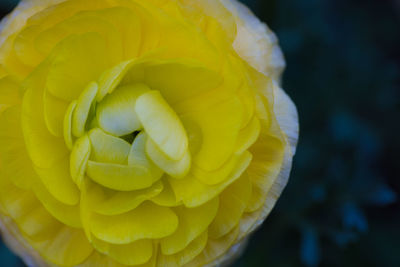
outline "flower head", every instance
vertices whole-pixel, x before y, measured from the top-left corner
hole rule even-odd
[[[286,184],[298,136],[296,108],[278,85],[284,62],[275,36],[243,6],[234,0],[30,0],[25,0],[1,23],[0,74],[0,214],[3,232],[10,246],[29,263],[40,265],[75,266],[212,266],[226,262],[238,252],[249,234],[264,221]]]

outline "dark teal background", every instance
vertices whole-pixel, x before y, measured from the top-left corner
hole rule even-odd
[[[244,0],[262,20],[267,22],[278,35],[287,60],[288,66],[283,79],[285,89],[297,105],[300,116],[301,136],[290,182],[268,220],[253,237],[245,254],[234,267],[254,267],[331,266],[400,267],[400,205],[398,198],[400,191],[400,125],[400,2],[394,0]],[[2,245],[0,251],[0,266],[24,266]],[[17,1],[0,0],[1,14],[7,13]]]

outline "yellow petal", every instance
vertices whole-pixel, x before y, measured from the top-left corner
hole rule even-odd
[[[169,181],[176,195],[178,200],[182,200],[187,207],[195,207],[203,204],[213,198],[219,194],[228,186],[238,179],[243,173],[249,165],[252,159],[252,155],[248,152],[244,152],[238,162],[238,163],[225,181],[219,184],[213,185],[207,185],[201,182],[192,175],[190,174],[183,179],[178,180],[169,178]]]
[[[69,37],[62,41],[55,49],[55,54],[50,67],[47,79],[46,86],[53,95],[59,98],[69,101],[76,99],[90,82],[96,80],[105,69],[110,65],[104,39],[98,33],[85,33],[87,34],[78,35]]]
[[[243,176],[233,183],[222,192],[219,197],[220,199],[220,205],[215,219],[212,223],[209,228],[209,234],[212,239],[217,239],[229,233],[234,227],[238,225],[241,218],[246,208],[251,195],[252,185],[248,179],[247,175],[241,175]]]
[[[188,8],[194,8],[200,12],[217,20],[221,25],[225,32],[224,34],[229,39],[232,44],[236,35],[236,23],[232,14],[224,5],[221,1],[205,0],[201,1],[191,0],[178,0],[182,3]]]
[[[23,235],[34,242],[42,242],[54,236],[60,228],[63,225],[57,221],[54,217],[50,215],[46,209],[39,204],[38,206],[34,206],[21,217],[16,219],[15,221]]]
[[[175,194],[168,180],[169,179],[164,179],[163,182],[164,187],[161,193],[151,199],[151,201],[158,205],[168,207],[175,207],[183,204],[182,203],[181,201],[177,201]]]
[[[66,157],[54,163],[52,167],[48,168],[41,168],[34,166],[36,172],[40,178],[43,184],[50,193],[59,201],[65,204],[70,205],[76,205],[79,201],[79,191],[77,186],[73,182],[72,178],[70,174],[70,167],[68,154]]]
[[[127,72],[133,63],[133,60],[129,60],[118,64],[110,69],[107,70],[102,73],[98,81],[99,87],[99,91],[96,99],[98,103],[99,102],[108,94],[113,92]]]
[[[184,58],[203,63],[208,68],[215,71],[219,71],[222,63],[221,56],[215,46],[203,35],[199,33],[199,28],[183,23],[177,18],[170,16],[159,16],[160,30],[160,42],[159,46],[165,48],[164,54],[157,59],[169,59]]]
[[[140,1],[118,1],[118,6],[120,6],[128,9],[131,14],[125,14],[118,17],[121,18],[121,22],[117,19],[111,19],[117,28],[121,28],[122,37],[129,36],[129,38],[123,39],[127,41],[124,51],[131,50],[128,54],[139,52],[139,55],[155,49],[159,45],[161,28],[160,27],[160,22],[155,17],[151,10],[160,11],[157,7],[153,6],[146,2]],[[124,16],[128,16],[129,22],[125,22],[123,18]],[[141,34],[136,34],[137,28],[140,28]],[[140,44],[139,51],[136,50],[138,45],[135,41]],[[139,19],[141,25],[135,25]],[[138,19],[133,21],[132,17]],[[107,16],[107,14],[103,14],[102,16]],[[130,55],[128,58],[132,58]],[[114,9],[118,11],[115,7]]]
[[[101,18],[106,19],[114,25],[118,30],[121,36],[121,43],[123,47],[123,58],[136,58],[143,42],[143,36],[142,31],[144,27],[140,12],[138,12],[133,9],[124,8],[120,7],[113,7],[115,8],[99,11]],[[149,34],[149,32],[144,31],[146,38]]]
[[[113,92],[105,97],[99,104],[97,108],[97,117],[100,127],[107,132],[117,136],[123,136],[129,134],[142,128],[142,124],[138,118],[135,111],[135,103],[140,96],[150,90],[145,84],[136,84],[118,88]]]
[[[225,30],[222,26],[220,22],[213,18],[207,16],[206,21],[206,25],[202,27],[205,34],[212,43],[221,51],[225,51],[230,49],[232,45],[232,42],[230,38],[227,38]]]
[[[198,124],[186,116],[182,116],[181,119],[187,134],[188,138],[189,146],[189,150],[191,155],[196,155],[200,149],[201,149],[203,136],[202,135],[202,130]]]
[[[247,171],[250,179],[253,185],[253,192],[247,209],[245,210],[248,212],[254,211],[260,208],[265,203],[266,197],[274,181],[274,179],[279,174],[284,154],[283,145],[282,141],[264,130],[262,130],[259,138],[255,144],[250,149],[253,155],[257,155],[254,158]]]
[[[237,93],[238,96],[241,101],[243,108],[243,119],[242,123],[241,128],[243,128],[249,124],[254,117],[256,104],[255,95],[254,91],[251,85],[245,80],[240,88]],[[246,73],[246,71],[242,68],[241,67],[241,72]],[[242,78],[245,79],[247,78]]]
[[[51,95],[49,92],[45,90],[43,98],[44,108],[44,114],[45,120],[47,127],[51,134],[55,135],[55,136],[59,137],[63,135],[63,124],[65,115],[68,108],[68,103]]]
[[[41,23],[47,26],[55,24],[66,19],[83,10],[95,10],[99,9],[110,8],[111,6],[107,1],[101,0],[83,0],[81,1],[76,1],[68,2],[60,1],[56,2],[52,1],[46,4],[46,2],[40,1],[43,5],[42,4],[42,8],[51,6],[51,13],[48,9],[40,10],[33,16],[28,19],[28,24],[36,24]],[[40,7],[39,3],[34,3],[39,7]]]
[[[72,149],[74,140],[73,141],[72,130],[72,117],[77,105],[77,101],[76,100],[72,102],[71,102],[66,111],[63,123],[63,129],[64,139],[66,146],[70,149]]]
[[[173,105],[173,104],[189,98],[195,97],[200,94],[203,94],[217,87],[222,81],[222,77],[217,73],[199,64],[189,60],[180,59],[180,60],[157,61],[146,64],[144,68],[144,77],[145,83],[149,85],[149,87],[160,92],[167,102]]]
[[[24,137],[28,153],[33,163],[40,168],[50,168],[55,162],[59,161],[67,155],[68,151],[62,139],[56,137],[50,134],[45,125],[42,107],[43,107],[43,100],[42,102],[43,91],[37,91],[29,88],[24,97],[21,118]]]
[[[177,161],[174,161],[168,158],[158,147],[150,137],[147,137],[146,146],[146,152],[148,156],[152,161],[156,165],[172,177],[179,179],[185,177],[190,170],[191,158],[190,152],[188,151],[184,154],[183,158]]]
[[[81,224],[79,212],[79,206],[66,205],[60,202],[51,195],[43,185],[40,182],[35,184],[34,189],[36,195],[39,200],[49,213],[55,217],[59,221],[68,226],[76,228],[80,228]]]
[[[235,97],[228,99],[224,96],[220,97],[224,99],[217,98],[213,93],[203,97],[183,103],[177,108],[183,119],[188,120],[198,125],[201,130],[202,136],[202,144],[197,154],[193,156],[193,162],[202,169],[206,171],[213,171],[219,169],[232,155],[239,131],[242,120],[242,107],[240,101]]]
[[[32,68],[26,65],[22,62],[19,59],[15,52],[13,44],[17,34],[15,33],[11,35],[2,43],[1,47],[1,51],[0,51],[2,59],[2,63],[7,70],[7,72],[11,75],[16,77],[21,80],[25,78],[32,70]],[[4,38],[1,39],[4,40]]]
[[[163,189],[163,185],[161,181],[159,181],[149,188],[127,192],[118,192],[103,188],[102,188],[104,196],[103,194],[101,201],[97,201],[94,205],[94,212],[104,215],[116,215],[124,213],[134,209],[144,202],[159,194]]]
[[[101,240],[115,244],[126,244],[143,239],[151,239],[162,238],[171,234],[178,228],[178,219],[174,212],[167,208],[158,206],[149,202],[145,202],[135,209],[127,213],[115,216],[108,216],[93,214],[90,223],[91,230],[94,235]]]
[[[97,83],[91,82],[86,88],[78,98],[77,105],[74,111],[72,119],[72,131],[73,135],[77,137],[81,137],[84,133],[86,129],[86,124],[90,118],[89,119],[91,109],[93,109],[94,102],[98,91],[98,87]]]
[[[253,212],[247,213],[247,212],[243,214],[239,224],[239,231],[238,240],[242,240],[244,237],[248,235],[250,231],[255,229],[262,221],[260,221],[260,217],[262,209]]]
[[[142,166],[138,165],[132,165],[128,166],[124,165],[107,163],[102,163],[91,161],[89,161],[87,167],[86,171],[88,176],[94,181],[110,189],[122,191],[130,191],[134,190],[143,189],[149,187],[156,181],[149,170]]]
[[[127,142],[122,139],[109,135],[97,128],[90,131],[88,136],[89,136],[92,147],[92,151],[91,158],[94,161],[106,163],[126,164],[128,161],[128,156],[131,149],[131,145]]]
[[[10,179],[17,187],[24,189],[29,189],[35,180],[38,179],[37,175],[33,169],[32,162],[29,157],[26,150],[24,139],[21,127],[21,105],[16,105],[18,106],[10,107],[0,114],[0,170],[0,179]]]
[[[183,158],[188,149],[188,139],[184,128],[175,112],[171,108],[158,91],[151,91],[142,95],[137,99],[135,109],[136,113],[141,121],[146,132],[163,153],[171,159],[176,161]]]
[[[82,230],[72,228],[68,227],[63,227],[54,235],[50,238],[45,241],[34,246],[44,258],[49,261],[55,264],[63,266],[74,266],[83,262],[92,252],[93,248],[86,238]]]
[[[102,18],[101,12],[95,11],[88,11],[80,10],[82,11],[62,21],[58,24],[53,26],[46,30],[41,32],[35,39],[34,45],[42,54],[46,55],[52,51],[55,46],[73,34],[79,34],[96,33],[103,38],[109,57],[115,59],[115,61],[121,60],[122,54],[122,49],[121,36],[119,32],[112,23]]]
[[[110,257],[120,264],[131,265],[138,265],[143,264],[147,262],[151,259],[153,252],[153,241],[148,239],[140,240],[127,244],[118,245],[114,244],[110,244],[95,238],[92,243],[96,250]]]
[[[88,161],[90,157],[91,151],[91,145],[89,137],[85,135],[78,139],[75,144],[71,152],[70,157],[70,174],[73,181],[80,189],[82,184],[85,173]]]
[[[210,224],[214,219],[218,211],[219,201],[217,197],[201,206],[194,208],[188,208],[181,206],[174,209],[178,217],[179,226],[176,232],[160,241],[161,249],[162,253],[166,255],[171,255],[179,252],[183,250],[191,242],[205,231]]]
[[[1,188],[0,201],[2,208],[7,215],[12,218],[14,222],[18,225],[20,231],[31,239],[36,241],[40,241],[50,237],[59,229],[60,225],[43,207],[32,192],[23,190],[15,186],[9,181],[5,179],[0,179]]]
[[[127,267],[127,265],[124,265],[117,262],[110,257],[109,257],[98,252],[94,251],[88,259],[83,263],[77,266],[78,267],[89,267],[98,266],[117,267]],[[136,267],[156,267],[157,255],[157,247],[155,246],[154,250],[153,255],[149,261],[143,264],[137,265],[133,265]]]
[[[0,78],[5,78],[3,77],[7,76],[7,72],[2,64],[0,64]]]
[[[19,59],[25,64],[33,67],[37,65],[43,59],[43,55],[42,55],[35,49],[34,44],[35,37],[44,29],[39,25],[33,25],[25,28],[16,36],[14,43],[14,48],[15,52]]]
[[[20,103],[21,103],[22,98],[20,94],[19,86],[15,81],[14,82],[10,76],[7,76],[0,78],[0,108],[3,104],[8,106],[13,105]]]
[[[103,190],[102,192],[103,187],[94,182],[90,178],[86,177],[82,181],[80,188],[81,193],[80,200],[80,215],[83,229],[87,238],[90,242],[94,238],[90,230],[90,223],[91,225],[90,219],[94,209],[95,205],[103,200]]]
[[[179,267],[189,262],[198,255],[200,254],[205,247],[207,243],[208,238],[207,231],[205,231],[199,236],[195,239],[183,250],[178,253],[171,255],[166,255],[159,253],[158,261],[157,266],[168,267]]]
[[[212,240],[214,239],[209,239],[207,245],[204,249],[201,254],[196,257],[193,261],[189,262],[187,266],[203,266],[210,263],[226,252],[232,246],[235,241],[237,237],[239,232],[239,228],[237,227],[226,235],[218,239]]]
[[[147,157],[146,150],[146,141],[147,137],[145,133],[141,132],[136,137],[131,147],[131,148],[128,159],[128,165],[139,165],[144,167],[148,169],[152,175],[155,180],[157,180],[161,178],[163,174],[163,171],[159,168]]]
[[[235,153],[222,167],[214,171],[205,171],[195,165],[192,167],[191,172],[198,180],[205,184],[209,185],[213,185],[221,183],[226,179],[227,179],[229,175],[238,163],[239,159],[241,158],[241,154],[237,154]]]
[[[236,153],[241,153],[246,150],[254,144],[257,140],[260,134],[260,132],[261,128],[260,123],[257,117],[253,117],[253,118],[250,122],[244,129],[240,130],[236,145]]]

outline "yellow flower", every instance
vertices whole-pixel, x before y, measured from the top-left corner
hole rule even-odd
[[[28,263],[40,266],[213,266],[227,262],[241,251],[249,234],[264,221],[287,182],[298,136],[297,112],[294,105],[278,85],[284,62],[275,35],[247,9],[235,0],[24,0],[0,25],[0,216],[3,235],[10,247]]]

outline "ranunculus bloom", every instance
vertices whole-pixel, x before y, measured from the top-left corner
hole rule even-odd
[[[1,24],[0,45],[0,213],[3,235],[10,247],[29,264],[44,266],[212,266],[230,261],[243,247],[247,236],[263,222],[286,184],[298,136],[297,110],[278,84],[285,63],[274,34],[247,9],[234,0],[25,0]]]

